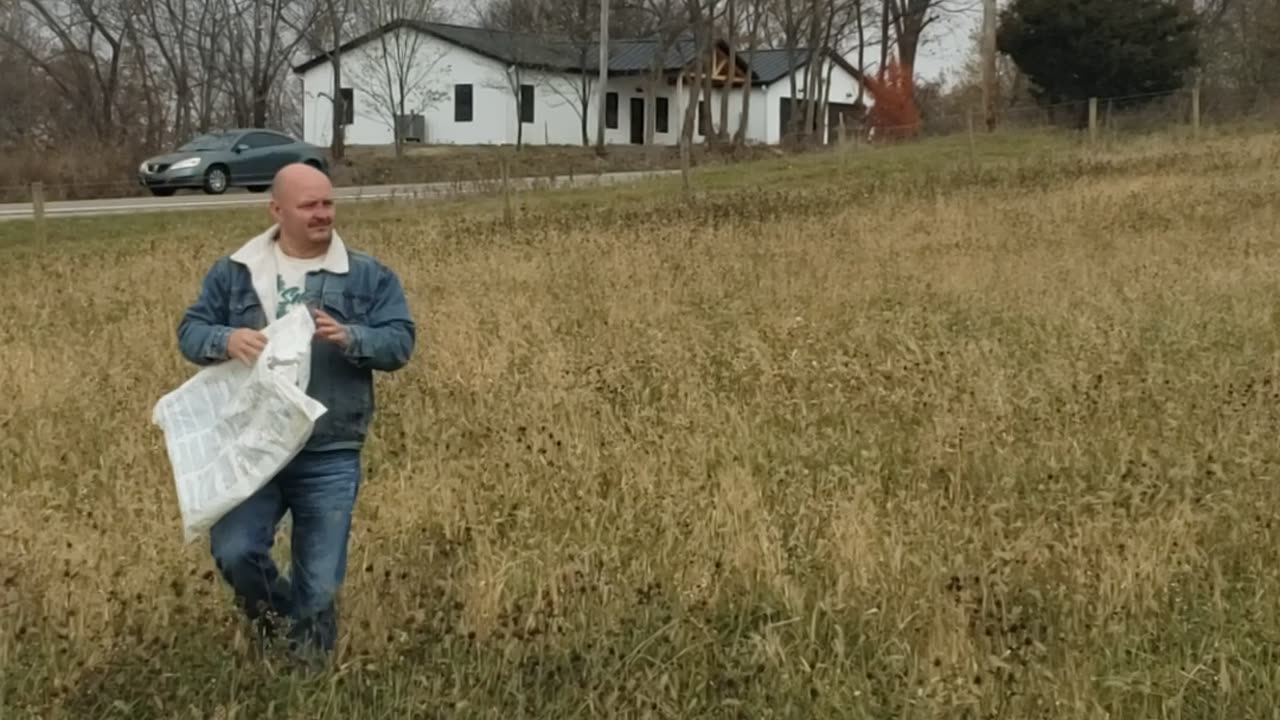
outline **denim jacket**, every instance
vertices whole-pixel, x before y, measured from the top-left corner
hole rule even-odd
[[[336,232],[323,268],[308,273],[304,295],[348,328],[350,341],[346,350],[320,339],[313,341],[311,377],[306,393],[326,406],[327,412],[318,419],[305,450],[313,451],[362,448],[374,409],[373,370],[394,371],[407,365],[414,347],[416,332],[399,279],[394,272],[369,255],[347,249]],[[264,329],[267,320],[260,293],[274,291],[275,280],[272,250],[276,228],[272,227],[232,254],[218,259],[204,278],[197,300],[186,310],[176,330],[181,354],[200,367],[228,360],[227,343],[234,328]]]

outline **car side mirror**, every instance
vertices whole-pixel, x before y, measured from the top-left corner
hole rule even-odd
[[[250,149],[247,144],[242,143],[236,145],[233,149],[233,153],[239,154],[245,151]]]

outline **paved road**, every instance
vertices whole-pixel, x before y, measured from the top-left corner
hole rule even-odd
[[[224,195],[208,195],[188,191],[169,198],[147,197],[45,202],[46,218],[93,216],[128,213],[196,210],[265,205],[268,196],[260,193],[230,192]],[[498,190],[499,184],[495,179],[476,182],[459,183],[449,182],[335,188],[335,198],[341,202],[405,199],[431,199]],[[553,183],[548,177],[511,179],[512,189],[605,185],[617,184],[675,174],[679,171],[635,171],[601,174],[579,174],[572,179],[558,176]],[[30,203],[0,204],[0,220],[32,219],[33,209]]]

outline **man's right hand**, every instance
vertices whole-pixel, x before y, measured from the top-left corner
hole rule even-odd
[[[264,349],[267,343],[266,335],[258,331],[246,328],[233,330],[227,342],[227,352],[230,357],[241,361],[248,365],[252,365]]]

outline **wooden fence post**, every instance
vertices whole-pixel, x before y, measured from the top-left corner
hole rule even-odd
[[[1096,144],[1098,133],[1098,99],[1092,96],[1089,100],[1089,135],[1091,144]]]
[[[32,209],[33,220],[35,227],[37,239],[43,242],[46,238],[45,209],[45,195],[43,182],[36,181],[31,184]]]
[[[967,125],[970,155],[970,162],[971,170],[976,170],[976,142],[974,109],[970,106],[967,116]]]
[[[1199,140],[1201,132],[1201,97],[1199,81],[1197,79],[1197,83],[1192,90],[1192,119],[1193,137]]]
[[[503,214],[504,222],[509,230],[514,227],[514,213],[512,203],[510,180],[509,158],[504,152],[500,156],[500,165],[502,189],[504,200],[504,209]]]

